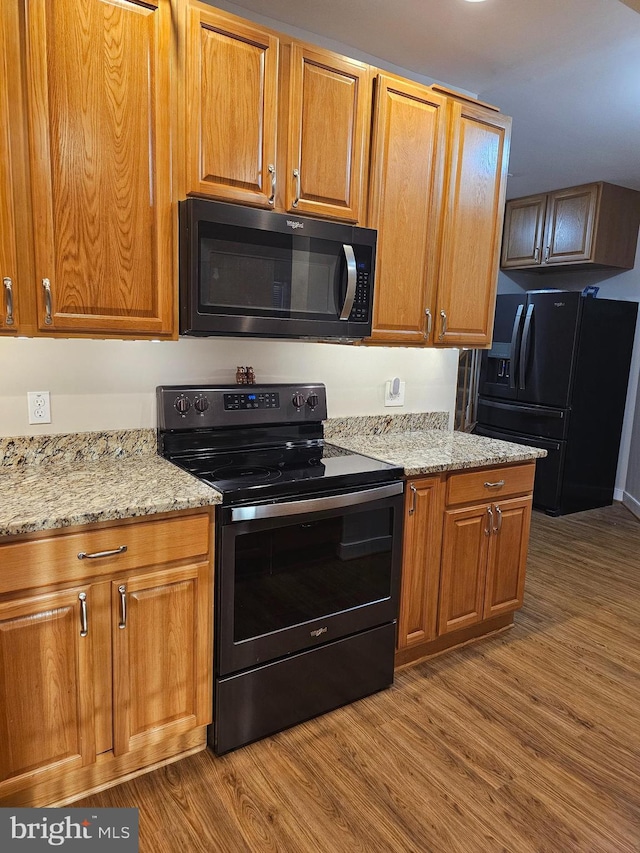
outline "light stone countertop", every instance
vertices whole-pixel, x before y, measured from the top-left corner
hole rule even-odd
[[[75,435],[14,439],[0,438],[0,537],[117,519],[132,518],[211,505],[221,502],[221,494],[157,455],[154,430],[138,430],[119,433],[84,433]]]

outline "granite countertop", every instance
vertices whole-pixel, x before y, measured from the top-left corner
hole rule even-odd
[[[217,504],[223,499],[220,493],[156,454],[156,430],[144,429],[32,437],[0,438],[0,537],[118,519],[132,518]],[[447,430],[448,414],[444,412],[336,418],[325,421],[325,440],[331,444],[403,467],[408,477],[437,472],[527,461],[545,456],[545,450]]]
[[[216,504],[222,500],[219,493],[157,455],[155,430],[133,430],[120,432],[87,433],[44,437],[0,438],[0,537],[116,519],[131,518]]]

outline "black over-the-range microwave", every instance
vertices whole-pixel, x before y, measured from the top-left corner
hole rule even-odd
[[[213,335],[352,340],[368,336],[371,330],[376,242],[376,231],[345,224],[194,198],[180,202],[180,332],[184,335]]]

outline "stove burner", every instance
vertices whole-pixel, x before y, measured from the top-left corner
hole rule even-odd
[[[281,476],[281,472],[263,467],[241,466],[223,466],[212,471],[209,475],[212,480],[219,480],[223,481],[236,480],[241,480],[245,478],[250,478],[255,481],[275,479]]]

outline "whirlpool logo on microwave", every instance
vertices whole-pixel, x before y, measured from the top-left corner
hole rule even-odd
[[[286,224],[290,227],[295,230],[304,228],[304,223],[296,220],[294,220],[286,219]]]
[[[137,808],[72,809],[54,808],[37,809],[33,808],[2,808],[0,812],[0,849],[15,851],[45,851],[55,848],[86,853],[89,849],[98,853],[138,853],[139,847],[138,840],[139,814]]]

